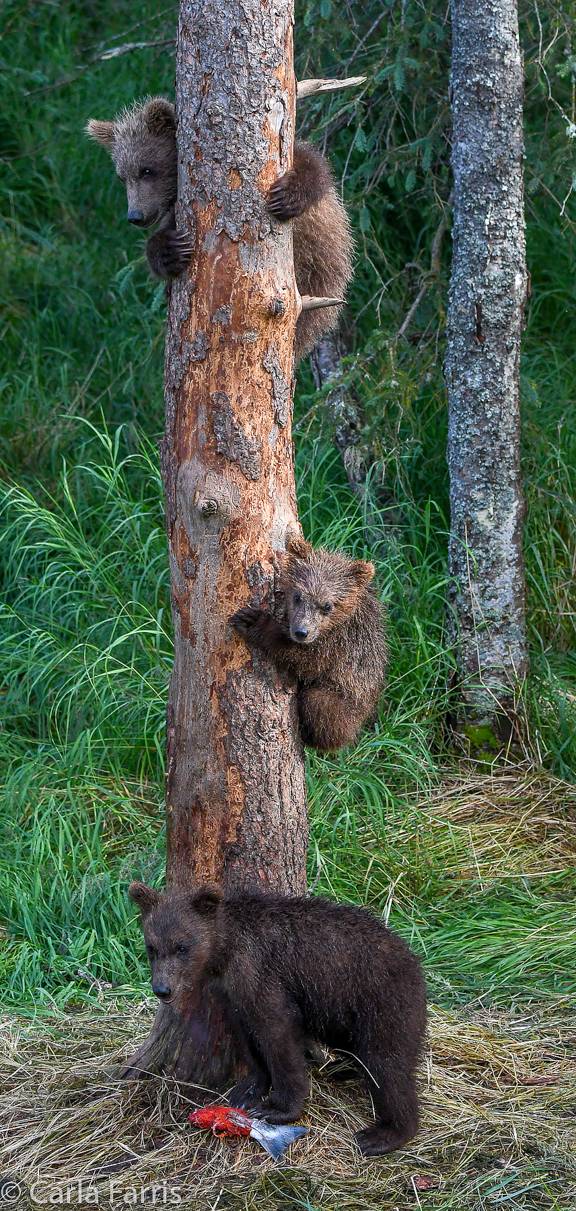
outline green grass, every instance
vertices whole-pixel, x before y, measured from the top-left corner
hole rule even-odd
[[[140,932],[125,893],[126,883],[136,876],[159,880],[163,869],[163,822],[157,787],[145,789],[139,784],[86,772],[86,759],[80,762],[64,750],[40,745],[33,754],[23,753],[3,787],[2,833],[4,856],[0,869],[0,899],[5,938],[0,965],[7,1003],[49,1007],[82,997],[92,998],[96,980],[130,994],[137,988],[142,992],[147,976],[141,952]]]

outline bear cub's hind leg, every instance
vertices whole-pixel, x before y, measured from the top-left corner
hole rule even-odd
[[[418,1128],[418,1107],[416,1085],[413,1072],[406,1072],[385,1058],[379,1062],[372,1054],[370,1066],[371,1080],[368,1076],[366,1082],[371,1093],[377,1120],[375,1124],[356,1133],[356,1140],[364,1156],[381,1155],[401,1148],[413,1138]]]
[[[298,707],[301,733],[304,744],[315,748],[322,752],[334,752],[355,742],[363,722],[362,717],[343,696],[326,687],[306,686],[298,691]]]

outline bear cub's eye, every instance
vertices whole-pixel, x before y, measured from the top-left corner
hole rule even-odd
[[[302,597],[300,593],[296,592],[293,596],[293,600],[294,604],[300,604],[302,600]]]
[[[332,603],[327,603],[323,604],[320,608],[321,613],[326,615],[330,613],[333,607]]]
[[[176,953],[179,954],[184,954],[188,953],[188,946],[181,944],[176,947]]]
[[[155,177],[156,175],[155,171],[147,167],[141,169],[139,174],[140,178]]]

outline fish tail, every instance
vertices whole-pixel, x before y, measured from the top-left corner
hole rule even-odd
[[[295,1140],[303,1137],[307,1132],[306,1128],[291,1125],[281,1126],[259,1123],[253,1125],[250,1135],[258,1140],[262,1146],[274,1160],[279,1160],[288,1148]]]

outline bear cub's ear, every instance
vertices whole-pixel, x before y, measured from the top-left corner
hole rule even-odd
[[[312,553],[312,546],[301,537],[299,536],[294,536],[289,538],[286,547],[286,554],[295,556],[298,558],[305,559]]]
[[[87,124],[85,128],[85,133],[90,137],[107,148],[111,152],[114,146],[115,140],[115,123],[110,121],[104,121],[91,119]]]
[[[128,890],[129,895],[133,899],[140,909],[142,916],[147,915],[151,910],[157,906],[160,900],[160,893],[141,882],[135,881],[130,884]]]
[[[373,578],[375,574],[375,567],[373,563],[365,561],[358,561],[353,564],[351,571],[354,578],[360,588],[365,587]]]
[[[149,132],[154,135],[159,136],[169,133],[174,133],[176,127],[174,107],[166,98],[157,97],[152,99],[146,104],[143,115]]]
[[[203,916],[209,916],[215,914],[216,910],[223,899],[223,892],[220,886],[213,884],[206,884],[190,896],[190,904],[193,910]]]

